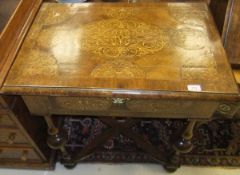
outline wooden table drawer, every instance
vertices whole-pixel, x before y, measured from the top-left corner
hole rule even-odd
[[[200,118],[207,118],[211,117],[216,110],[217,110],[219,103],[215,102],[200,101],[182,100],[158,100],[139,99],[135,100],[131,100],[126,103],[126,105],[129,110],[129,111],[134,112],[136,111],[140,113],[151,113],[158,114],[161,116],[169,117],[170,116],[176,116],[177,119],[180,115],[180,117],[187,118],[193,117]]]
[[[15,127],[15,124],[13,120],[12,120],[8,114],[0,114],[0,125],[1,129],[3,127]]]
[[[177,118],[182,117],[186,118],[191,116],[199,118],[206,118],[211,117],[214,112],[218,107],[218,103],[214,102],[179,100],[157,100],[139,99],[117,98],[90,98],[68,97],[57,97],[55,98],[53,97],[49,99],[50,104],[56,113],[60,112],[60,113],[64,112],[78,114],[83,114],[86,112],[96,112],[96,114],[100,113],[118,115],[134,115],[139,116],[139,114],[146,114],[146,116],[158,117],[175,117]]]
[[[5,159],[12,159],[19,161],[41,161],[41,159],[37,153],[36,153],[34,149],[30,148],[12,148],[0,147],[0,159],[4,160]]]
[[[118,98],[105,98],[71,97],[37,97],[28,96],[23,98],[33,114],[39,115],[56,114],[84,115],[107,116],[119,116],[146,117],[169,118],[210,118],[217,109],[219,104],[217,101],[183,100],[165,100],[159,99],[155,100],[147,99],[140,99]]]
[[[0,128],[0,145],[3,144],[7,144],[11,145],[18,144],[27,144],[28,142],[28,141],[24,135],[18,130],[16,129],[4,128]]]
[[[56,97],[58,98],[52,97],[54,98],[49,98],[49,101],[54,108],[64,109],[68,110],[77,111],[105,111],[110,110],[112,106],[112,102],[111,99],[105,98],[94,98],[80,97],[82,98],[76,97]]]

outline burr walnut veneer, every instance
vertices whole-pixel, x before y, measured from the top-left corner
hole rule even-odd
[[[49,134],[48,143],[51,148],[61,150],[68,166],[71,166],[95,149],[97,144],[101,143],[114,134],[122,132],[134,139],[139,146],[169,168],[177,168],[176,155],[190,151],[192,147],[191,142],[193,128],[198,120],[210,120],[215,112],[225,117],[232,117],[238,108],[238,90],[219,36],[206,3],[184,3],[128,4],[124,3],[70,4],[43,3],[18,53],[14,63],[4,83],[2,90],[5,94],[17,94],[22,96],[31,113],[44,116],[49,128]],[[111,117],[160,118],[175,118],[190,119],[181,137],[177,139],[174,148],[176,154],[170,158],[162,157],[157,150],[129,129],[134,123],[130,118],[124,125],[118,122]],[[66,141],[52,120],[51,115],[89,115],[101,117],[101,121],[112,127],[109,131],[105,133],[77,155],[69,155],[64,146]]]

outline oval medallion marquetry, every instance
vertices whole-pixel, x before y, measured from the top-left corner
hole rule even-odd
[[[96,22],[94,22],[86,25],[81,28],[82,35],[81,49],[85,51],[93,53],[100,56],[109,57],[113,57],[117,58],[122,57],[128,57],[141,56],[155,53],[163,49],[167,42],[167,38],[164,34],[163,30],[157,26],[133,19],[128,20],[124,19],[109,19]]]

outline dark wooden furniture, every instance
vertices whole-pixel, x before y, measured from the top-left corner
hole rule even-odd
[[[224,22],[227,21],[228,12],[229,6],[229,2],[231,1],[227,0],[211,0],[211,1],[209,5],[210,8],[216,24],[220,34],[222,35],[225,32],[223,31],[225,27],[223,26],[227,23]]]
[[[6,1],[2,0],[4,1],[0,1],[0,31],[2,31],[6,24],[16,8],[19,3],[19,0],[10,0]]]
[[[240,2],[235,0],[233,0],[229,2],[229,7],[230,5],[227,18],[228,16],[228,21],[226,21],[223,38],[225,48],[231,63],[232,64],[239,68],[240,62]]]
[[[51,150],[47,147],[45,139],[47,135],[45,131],[46,125],[42,118],[38,117],[32,117],[29,113],[24,103],[20,97],[14,96],[1,96],[0,99],[0,162],[0,167],[16,168],[41,169],[53,169],[54,161],[51,157]]]
[[[239,68],[240,60],[240,30],[240,2],[237,0],[211,0],[210,7],[219,30],[222,35],[222,37],[223,43],[230,61],[230,62],[234,68]]]
[[[17,168],[50,169],[54,168],[54,156],[51,150],[47,146],[45,139],[47,134],[46,129],[46,124],[42,118],[33,118],[29,112],[21,97],[17,96],[9,96],[1,95],[0,98],[0,167]],[[21,0],[1,0],[0,5],[0,49],[0,89],[7,73],[12,63],[20,45],[35,15],[34,15],[41,1]],[[1,89],[0,94],[2,94]]]
[[[213,20],[205,3],[169,3],[147,4],[77,4],[71,5],[65,4],[45,3],[41,7],[27,35],[2,88],[3,93],[21,95],[32,114],[44,116],[49,128],[49,134],[48,143],[51,148],[61,150],[64,158],[64,164],[70,167],[86,156],[93,152],[97,146],[116,134],[122,133],[132,138],[140,148],[151,155],[167,169],[174,170],[179,166],[178,155],[191,151],[194,126],[200,122],[211,120],[214,114],[227,118],[231,118],[239,108],[238,99],[238,90]],[[65,148],[66,140],[65,135],[55,124],[52,120],[52,115],[84,115],[99,116],[100,120],[111,127],[78,154],[70,155]],[[189,119],[181,134],[172,145],[171,155],[162,155],[157,148],[145,141],[143,137],[130,129],[136,122],[130,118],[169,118]],[[127,117],[125,124],[117,122],[118,117]]]

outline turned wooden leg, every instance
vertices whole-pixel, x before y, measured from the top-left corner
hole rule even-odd
[[[163,163],[163,167],[167,172],[172,173],[176,171],[180,166],[179,153],[176,151],[173,152],[168,155],[168,159],[169,159],[164,165]]]
[[[193,135],[193,131],[195,126],[197,122],[197,120],[190,120],[182,134],[180,139],[177,140],[174,144],[174,148],[175,148],[177,152],[182,153],[188,153],[192,150],[193,146],[192,141]]]
[[[62,152],[63,158],[68,159],[70,159],[70,156],[66,150],[65,147],[67,140],[67,134],[63,131],[60,132],[58,128],[55,125],[52,119],[51,115],[46,115],[48,116],[44,116],[46,122],[48,126],[48,134],[47,143],[50,148],[56,150],[60,150]]]
[[[180,154],[183,153],[188,153],[192,150],[193,146],[192,141],[193,135],[193,131],[195,126],[197,122],[197,120],[190,120],[188,123],[181,136],[178,140],[173,143],[173,148],[174,148],[173,152],[168,155],[168,162],[163,166],[166,171],[171,172],[175,172],[180,166]]]

